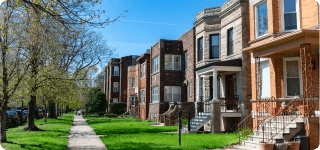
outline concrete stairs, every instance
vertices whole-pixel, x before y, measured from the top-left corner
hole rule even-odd
[[[183,127],[182,126],[182,131],[186,133],[196,132],[208,122],[211,118],[210,112],[199,112],[190,122],[190,131],[188,131],[188,125],[187,125]]]
[[[259,148],[259,142],[263,142],[263,136],[264,136],[264,141],[266,142],[278,144],[276,143],[285,143],[283,142],[288,141],[292,138],[300,131],[304,128],[304,121],[302,117],[298,117],[294,119],[290,122],[282,120],[287,120],[291,118],[285,118],[281,116],[278,117],[275,117],[270,120],[266,121],[265,122],[265,123],[260,125],[258,129],[254,131],[254,135],[249,135],[247,140],[242,141],[241,145],[235,146],[238,149],[252,150],[254,149],[258,150]],[[262,126],[264,126],[264,135],[262,129]],[[284,126],[286,127],[282,130],[283,125]],[[287,117],[293,117],[291,116],[284,116]],[[270,138],[273,137],[272,139]]]

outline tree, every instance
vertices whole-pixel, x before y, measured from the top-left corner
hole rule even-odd
[[[107,105],[106,101],[106,97],[104,93],[103,93],[99,87],[96,87],[91,89],[88,95],[88,98],[86,104],[86,113],[92,114],[95,113],[101,114],[101,113],[106,111],[106,105]]]
[[[9,100],[14,95],[26,72],[29,66],[25,64],[25,58],[22,54],[23,50],[19,48],[19,44],[22,42],[18,40],[22,32],[21,27],[24,21],[18,18],[20,14],[16,9],[11,0],[7,0],[4,5],[0,8],[1,14],[0,46],[1,52],[0,58],[1,66],[0,73],[1,71],[0,80],[2,86],[0,87],[1,91],[0,95],[2,95],[0,116],[1,114],[1,142],[7,142],[6,133],[6,112]]]

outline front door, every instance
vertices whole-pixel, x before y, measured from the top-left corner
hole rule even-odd
[[[236,94],[237,96],[236,87],[236,74],[231,74],[233,75],[226,75],[225,78],[225,94],[227,110],[231,110],[236,108],[237,102]]]

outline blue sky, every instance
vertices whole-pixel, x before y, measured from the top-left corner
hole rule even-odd
[[[108,45],[117,48],[115,57],[120,57],[128,55],[141,55],[152,46],[160,39],[176,39],[193,27],[193,23],[195,20],[195,15],[205,8],[220,6],[227,0],[163,0],[159,1],[149,0],[104,0],[98,9],[103,9],[107,12],[101,18],[115,18],[125,10],[130,12],[125,13],[125,17],[121,18],[116,22],[111,24],[105,28],[95,30],[102,34]]]

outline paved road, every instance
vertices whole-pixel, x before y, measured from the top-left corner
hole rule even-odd
[[[87,124],[85,119],[81,116],[74,116],[73,125],[70,131],[70,135],[68,136],[69,140],[68,144],[68,148],[67,150],[107,150],[107,149],[100,139],[98,135],[96,135],[96,134],[91,127]]]

